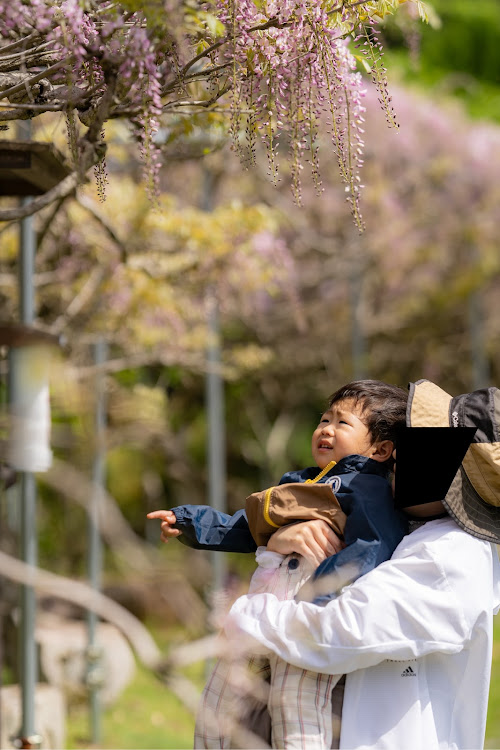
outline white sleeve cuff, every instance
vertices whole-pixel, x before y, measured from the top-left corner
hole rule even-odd
[[[279,567],[283,560],[284,560],[285,556],[279,553],[268,550],[266,546],[259,546],[256,551],[255,557],[258,565],[263,568],[271,569],[275,569]]]

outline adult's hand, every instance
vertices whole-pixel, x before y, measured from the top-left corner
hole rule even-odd
[[[300,554],[310,561],[316,567],[326,558],[340,551],[345,546],[326,521],[316,519],[309,521],[291,524],[280,528],[271,537],[267,546],[269,550],[286,555],[294,552]]]

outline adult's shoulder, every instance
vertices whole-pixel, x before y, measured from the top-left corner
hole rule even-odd
[[[437,557],[455,557],[453,549],[463,555],[467,549],[476,556],[482,554],[491,560],[492,546],[489,542],[477,538],[462,529],[450,516],[442,518],[427,522],[405,537],[394,553],[394,557],[403,556],[414,553],[417,549],[427,548]]]
[[[489,542],[477,538],[466,532],[450,517],[426,523],[405,537],[394,552],[393,559],[403,566],[411,566],[419,576],[419,568],[432,566],[439,575],[440,580],[455,591],[457,598],[472,617],[483,608],[488,611],[497,606],[500,571],[496,550]]]

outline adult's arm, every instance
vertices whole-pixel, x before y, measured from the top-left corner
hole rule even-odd
[[[345,673],[372,666],[386,659],[404,660],[416,658],[432,652],[455,653],[463,649],[470,637],[478,611],[484,611],[485,602],[491,601],[491,546],[460,531],[451,520],[437,523],[430,537],[423,529],[415,532],[401,545],[394,558],[376,568],[349,587],[335,600],[322,607],[304,602],[280,602],[272,594],[260,594],[238,598],[231,610],[225,624],[226,633],[234,646],[246,640],[247,647],[252,649],[256,641],[288,662],[303,668],[330,674]]]

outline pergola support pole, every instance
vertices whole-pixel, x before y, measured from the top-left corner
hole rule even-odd
[[[98,339],[93,345],[94,362],[97,367],[97,373],[95,387],[96,396],[95,413],[95,431],[96,447],[93,464],[93,489],[88,516],[88,571],[89,583],[95,591],[100,591],[102,571],[102,547],[99,529],[99,511],[100,493],[105,485],[105,451],[104,442],[106,423],[106,411],[104,381],[104,376],[101,366],[105,363],[107,356],[107,345],[104,339]],[[88,637],[87,652],[87,685],[89,692],[90,731],[92,745],[98,745],[101,737],[101,706],[100,693],[103,681],[102,650],[99,645],[97,636],[98,616],[90,609],[87,614]]]
[[[207,371],[205,385],[205,399],[207,414],[207,439],[208,497],[209,505],[222,512],[227,512],[226,490],[226,449],[224,381],[221,373],[222,351],[218,301],[214,288],[208,288],[206,298],[208,340],[206,352]],[[217,607],[217,596],[224,591],[227,574],[226,554],[216,551],[211,553],[212,559],[212,579],[211,604]],[[203,171],[203,180],[200,205],[203,211],[212,212],[214,205],[216,175],[210,168],[206,167]]]
[[[21,697],[21,722],[20,737],[15,740],[15,746],[23,748],[39,748],[43,739],[35,732],[35,691],[38,678],[37,669],[37,657],[35,635],[36,601],[35,592],[32,586],[22,585],[20,595],[20,614],[19,647]],[[32,217],[28,217],[20,221],[19,303],[20,307],[20,322],[30,327],[34,320],[34,298],[33,281],[36,243]],[[30,472],[20,472],[21,507],[20,520],[20,548],[21,560],[35,568],[38,561],[36,519],[36,486],[34,474]],[[11,388],[16,389],[16,371],[11,369]],[[15,360],[11,357],[11,366]],[[31,199],[23,199],[23,203]]]
[[[209,505],[219,511],[226,512],[226,472],[225,449],[224,390],[224,384],[220,373],[221,365],[220,333],[217,300],[211,294],[208,298],[208,319],[209,341],[207,352],[206,398],[208,430],[208,495]],[[212,567],[213,573],[212,588],[213,594],[217,595],[224,589],[226,573],[226,565],[225,554],[218,552],[212,552]]]

